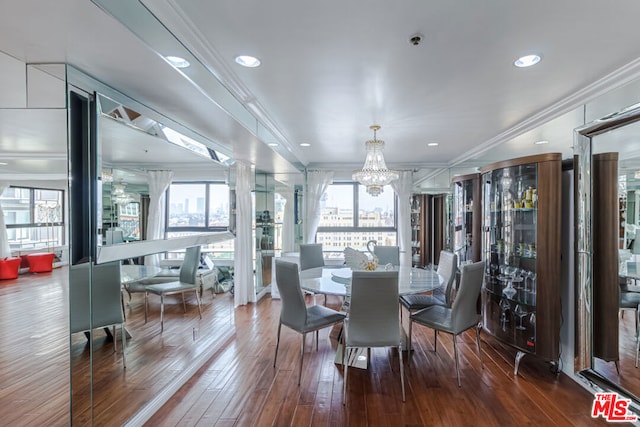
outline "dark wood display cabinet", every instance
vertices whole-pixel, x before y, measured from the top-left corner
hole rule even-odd
[[[559,361],[561,308],[560,300],[561,258],[561,153],[551,153],[519,158],[487,165],[481,171],[483,190],[483,249],[486,265],[482,299],[482,311],[484,327],[489,333],[518,350],[513,375],[517,375],[519,363],[525,354],[531,354],[551,362],[557,370]]]
[[[453,250],[458,256],[458,260],[459,264],[463,262],[476,262],[481,260],[481,217],[482,213],[481,204],[481,195],[480,174],[475,174],[452,177],[453,194],[452,221]]]

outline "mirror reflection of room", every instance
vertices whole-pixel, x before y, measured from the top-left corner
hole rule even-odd
[[[142,213],[148,211],[148,186],[145,175],[114,169],[108,170],[104,169],[101,175],[102,189],[102,244],[109,245],[141,240],[143,235],[143,229],[146,225],[146,216]]]
[[[617,169],[614,173],[617,181],[612,188],[617,188],[617,203],[612,214],[617,221],[618,226],[615,238],[618,243],[618,279],[619,305],[610,309],[616,311],[610,315],[617,320],[617,324],[607,328],[606,334],[617,333],[617,348],[605,351],[597,342],[594,351],[594,369],[609,380],[636,395],[640,395],[640,378],[637,358],[638,322],[640,299],[640,218],[639,214],[640,182],[640,123],[637,122],[594,137],[592,143],[594,159],[610,154],[618,156]],[[598,331],[598,324],[593,327]]]

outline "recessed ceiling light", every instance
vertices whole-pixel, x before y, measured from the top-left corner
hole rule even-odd
[[[546,140],[541,140],[539,141],[534,142],[535,145],[540,145],[547,144],[550,142]]]
[[[190,63],[185,59],[181,57],[175,56],[166,56],[167,61],[168,61],[174,66],[177,68],[185,68],[190,66]]]
[[[439,143],[431,142],[433,143],[428,143],[427,145],[431,147],[434,147],[439,145]]]
[[[280,144],[276,143],[268,143],[268,146],[275,147],[276,147]]]
[[[258,67],[261,63],[259,59],[255,57],[246,55],[240,55],[235,58],[236,63],[245,67],[254,68],[254,67]]]
[[[541,58],[539,55],[531,54],[533,55],[528,55],[518,58],[514,63],[515,66],[520,68],[529,67],[534,65],[540,62]]]
[[[5,166],[9,164],[5,162],[0,162],[0,166]]]
[[[309,147],[312,145],[309,143],[300,143],[300,146],[303,147]]]

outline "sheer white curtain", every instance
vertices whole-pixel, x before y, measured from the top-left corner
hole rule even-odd
[[[315,236],[320,220],[320,198],[327,188],[333,181],[334,171],[307,171],[306,178],[306,192],[304,196],[305,213],[304,230],[304,243],[313,243],[315,240]]]
[[[4,218],[4,215],[1,203],[0,204],[0,259],[12,256],[9,243],[8,238],[7,230]],[[0,182],[0,195],[9,187],[9,183],[5,182]]]
[[[397,233],[398,237],[398,245],[400,248],[400,265],[412,266],[411,255],[411,211],[410,206],[413,182],[413,171],[400,171],[399,179],[394,181],[390,184],[398,199],[398,229]]]
[[[276,190],[286,201],[284,208],[282,231],[282,252],[292,252],[295,248],[295,223],[294,200],[295,194],[293,188],[282,186]]]
[[[236,233],[234,263],[234,306],[246,305],[247,303],[256,301],[253,266],[252,224],[253,210],[251,200],[251,180],[253,172],[250,164],[243,161],[238,161],[235,163],[236,171]]]
[[[154,170],[147,172],[149,187],[149,207],[147,229],[147,240],[151,240],[164,238],[164,222],[166,206],[166,192],[173,178],[174,172],[169,170]],[[158,264],[160,259],[158,254],[145,256],[145,264],[148,265]]]

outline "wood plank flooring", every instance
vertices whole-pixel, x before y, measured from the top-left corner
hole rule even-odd
[[[195,358],[214,347],[223,346],[233,335],[232,299],[227,294],[214,299],[208,290],[203,297],[203,319],[199,319],[194,297],[187,298],[187,313],[183,313],[181,299],[168,297],[165,306],[165,331],[160,333],[159,298],[150,298],[149,323],[144,322],[144,300],[142,294],[134,294],[133,299],[125,304],[126,326],[133,336],[127,340],[127,369],[122,369],[121,342],[118,342],[118,353],[114,352],[114,344],[101,329],[93,331],[93,340],[89,342],[82,332],[69,337],[68,268],[63,267],[48,273],[20,275],[18,279],[0,281],[0,397],[0,426],[43,426],[92,425],[119,426],[131,417],[188,367]],[[72,401],[73,421],[69,410]],[[90,354],[94,359],[89,364]]]
[[[342,368],[334,363],[336,331],[326,329],[320,332],[320,350],[311,349],[312,338],[308,337],[301,385],[297,386],[297,369],[301,336],[283,327],[277,367],[273,368],[276,330],[281,301],[266,298],[256,304],[238,308],[235,312],[236,335],[234,342],[221,352],[220,356],[205,366],[148,422],[147,426],[394,426],[400,425],[423,426],[459,426],[552,425],[556,426],[605,425],[605,420],[590,418],[592,395],[563,374],[556,376],[547,364],[531,357],[524,357],[518,377],[513,377],[513,363],[515,352],[485,334],[482,341],[484,370],[476,351],[474,334],[467,334],[460,340],[462,388],[457,386],[451,336],[439,335],[437,354],[433,350],[433,331],[419,326],[414,328],[415,350],[405,366],[407,393],[406,403],[402,403],[397,350],[373,349],[370,370],[350,369],[346,407],[342,405]]]
[[[592,395],[564,375],[556,377],[545,363],[528,356],[521,362],[519,376],[513,378],[514,351],[483,333],[483,370],[479,362],[473,333],[460,338],[462,388],[457,388],[451,336],[440,334],[437,353],[433,351],[433,331],[419,326],[414,328],[414,353],[405,363],[407,402],[401,401],[397,350],[374,349],[369,370],[350,369],[347,405],[342,405],[342,368],[334,363],[336,329],[321,330],[318,352],[308,337],[301,386],[297,385],[300,336],[284,327],[276,369],[272,368],[280,301],[263,298],[259,303],[232,309],[233,298],[226,293],[214,299],[205,292],[202,321],[191,300],[185,315],[178,300],[168,302],[165,334],[159,334],[158,301],[151,301],[149,324],[144,323],[142,296],[138,294],[126,305],[127,325],[134,337],[128,342],[127,369],[123,371],[121,357],[99,329],[90,347],[82,334],[68,337],[67,268],[61,268],[49,273],[21,275],[19,279],[0,281],[0,426],[64,426],[70,424],[70,365],[74,365],[74,425],[94,425],[119,426],[152,398],[206,346],[224,336],[216,355],[148,422],[148,426],[287,426],[344,426],[423,426],[454,425],[493,426],[516,425],[605,425],[603,419],[590,419]],[[625,345],[620,379],[626,387],[640,386],[640,372],[633,367],[633,345]],[[633,316],[625,316],[621,334],[633,331]],[[85,362],[93,350],[95,367],[91,373]],[[86,382],[93,375],[93,396]],[[193,328],[200,334],[194,345]],[[329,304],[335,306],[340,302],[330,298]]]

